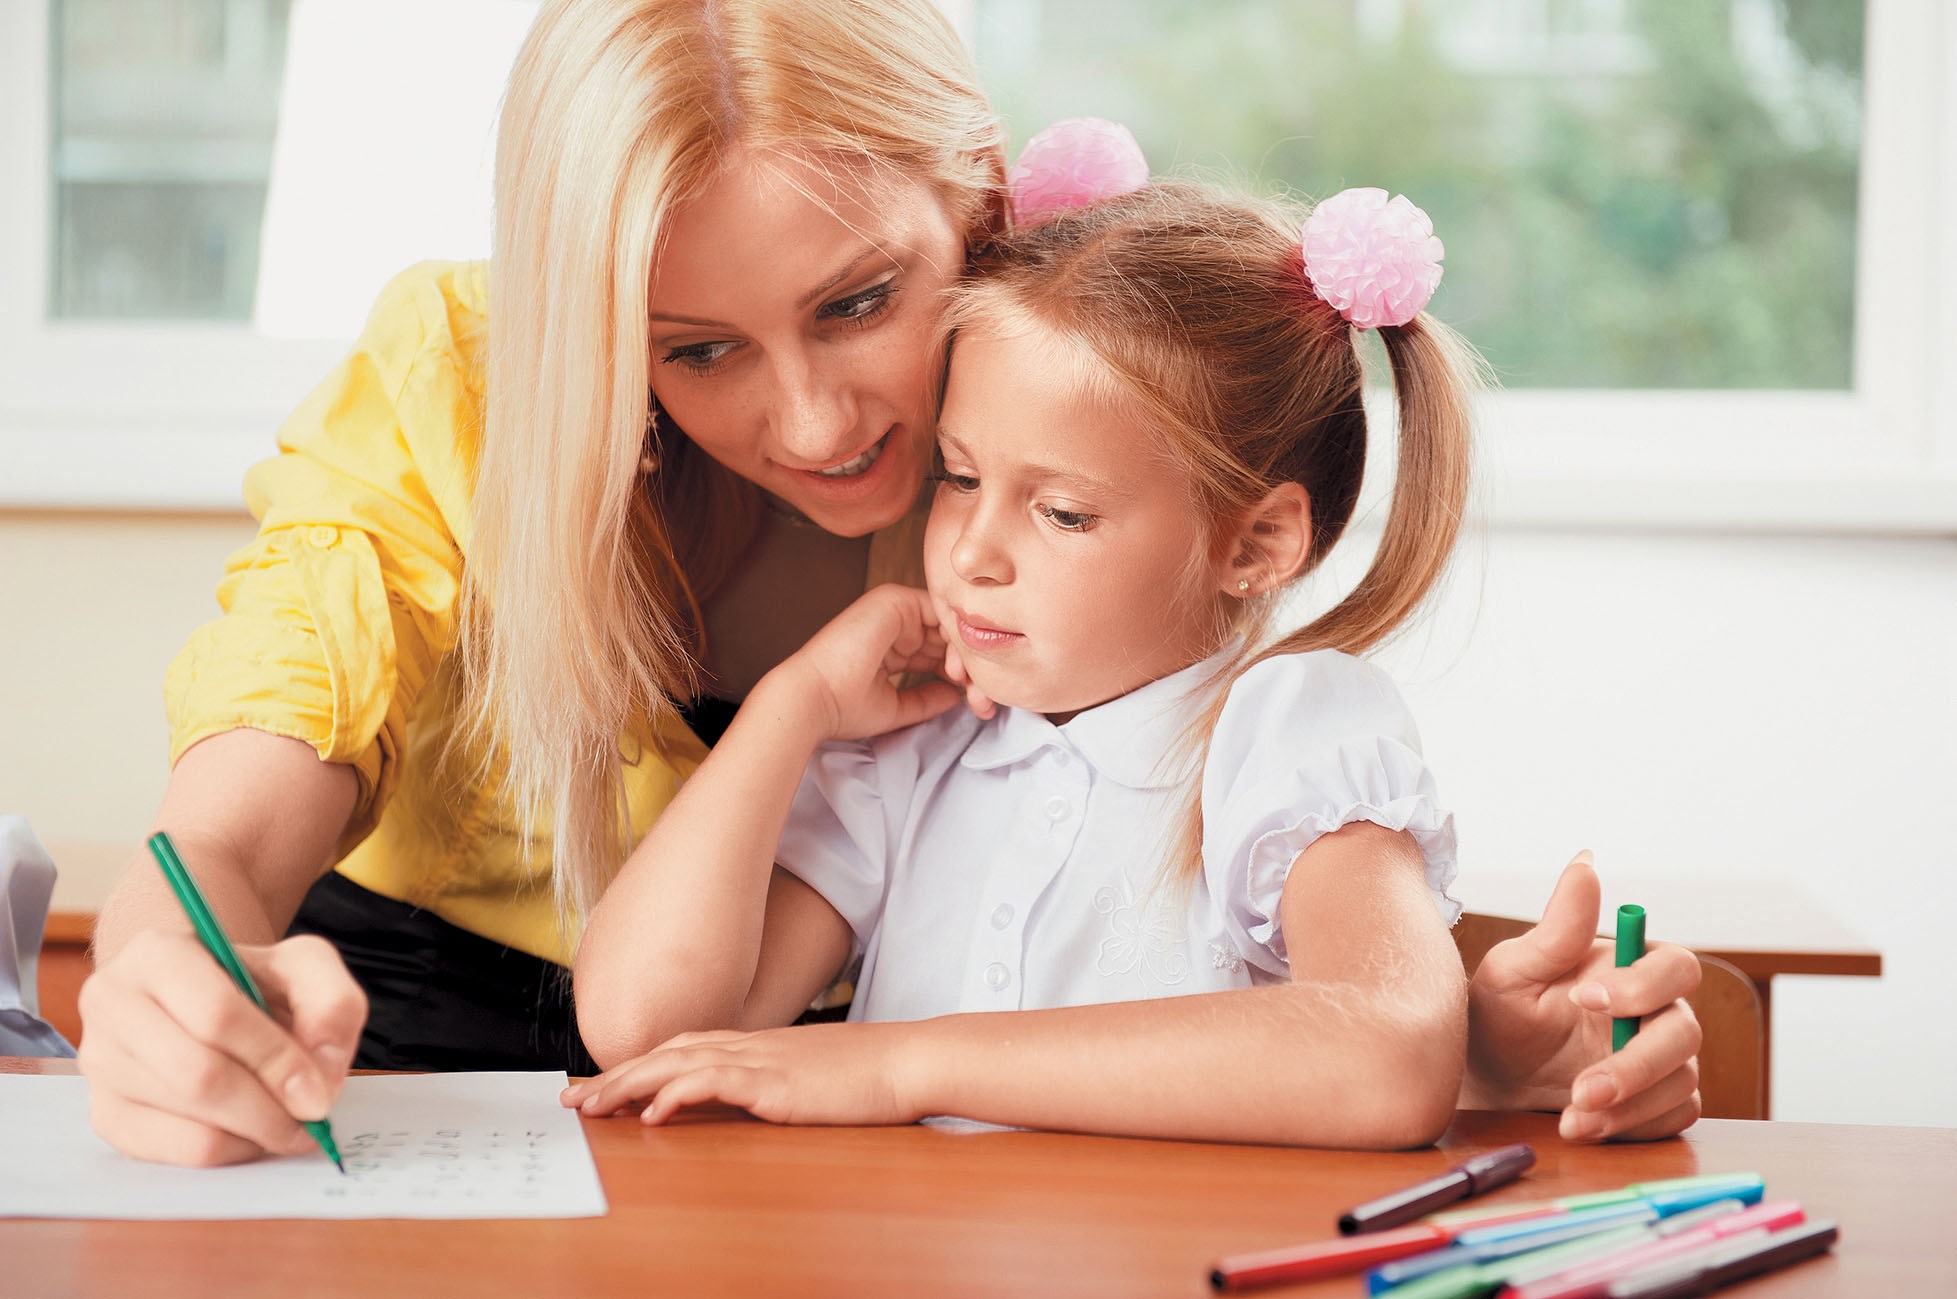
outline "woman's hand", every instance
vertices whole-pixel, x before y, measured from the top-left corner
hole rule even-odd
[[[722,1031],[681,1034],[642,1056],[565,1089],[560,1101],[590,1116],[610,1115],[635,1103],[644,1103],[642,1122],[661,1124],[683,1106],[714,1102],[737,1106],[768,1122],[816,1125],[874,1125],[911,1123],[924,1116],[905,1099],[900,1052],[905,1025],[842,1023],[797,1026],[749,1033]]]
[[[940,715],[960,702],[960,690],[938,678],[902,689],[892,679],[901,674],[941,674],[945,665],[946,643],[927,593],[915,588],[885,584],[861,595],[764,680],[779,681],[817,701],[825,724],[823,739],[859,739],[881,734]]]
[[[1672,944],[1655,944],[1634,965],[1616,969],[1612,941],[1597,936],[1601,890],[1587,852],[1566,867],[1539,923],[1531,931],[1491,948],[1469,986],[1469,1080],[1463,1099],[1486,1108],[1562,1109],[1560,1135],[1574,1141],[1655,1139],[1675,1135],[1700,1117],[1697,1056],[1702,1032],[1685,998],[1697,987],[1701,971],[1696,955]],[[1641,1028],[1622,1051],[1611,1052],[1611,1017],[1641,1017]]]
[[[78,1051],[81,1070],[89,1080],[92,1126],[111,1146],[130,1156],[163,1163],[204,1166],[241,1162],[266,1154],[298,1154],[317,1148],[299,1121],[324,1118],[342,1089],[367,1013],[366,999],[331,946],[318,937],[300,936],[273,945],[237,947],[273,1014],[254,1006],[189,931],[156,929],[135,935],[85,982],[79,996],[85,1031]]]

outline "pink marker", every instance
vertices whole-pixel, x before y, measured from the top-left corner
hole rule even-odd
[[[1717,1242],[1778,1230],[1805,1221],[1804,1209],[1795,1201],[1778,1201],[1716,1218],[1685,1232],[1582,1263],[1563,1272],[1503,1292],[1503,1299],[1592,1299],[1604,1295],[1610,1283],[1630,1272],[1683,1255]]]

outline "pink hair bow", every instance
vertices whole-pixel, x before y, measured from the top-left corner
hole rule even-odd
[[[1351,187],[1319,203],[1304,224],[1301,242],[1306,273],[1315,292],[1358,328],[1404,325],[1427,305],[1442,276],[1443,243],[1435,235],[1428,215],[1403,195],[1389,198],[1386,189]]]
[[[1125,126],[1101,118],[1064,118],[1032,136],[1007,174],[1014,221],[1021,226],[1035,225],[1061,212],[1137,190],[1148,182],[1148,165],[1139,144]]]

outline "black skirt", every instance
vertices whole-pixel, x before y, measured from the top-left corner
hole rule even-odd
[[[321,935],[334,945],[369,999],[369,1016],[353,1067],[420,1071],[557,1070],[583,1076],[599,1072],[577,1030],[568,968],[513,949],[453,925],[428,912],[372,892],[331,871],[308,892],[288,933]],[[705,696],[680,708],[682,718],[709,747],[730,726],[738,704]]]
[[[330,872],[309,891],[288,933],[323,936],[334,945],[369,999],[369,1015],[353,1065],[360,1068],[438,1071],[563,1069],[576,1076],[599,1072],[578,1035],[572,1003],[570,972],[561,965],[509,948]]]

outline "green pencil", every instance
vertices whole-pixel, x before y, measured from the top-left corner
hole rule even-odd
[[[1646,914],[1643,906],[1627,904],[1618,908],[1616,931],[1615,964],[1619,968],[1631,965],[1645,954],[1645,930]],[[1639,1022],[1638,1018],[1614,1018],[1612,1030],[1613,1051],[1621,1050],[1638,1031]]]
[[[254,980],[239,958],[209,907],[194,878],[184,865],[167,833],[159,832],[150,837],[148,845],[171,888],[187,914],[199,939],[237,986],[262,1010],[270,1012]],[[302,1121],[304,1127],[344,1175],[345,1167],[328,1122],[323,1120]]]

